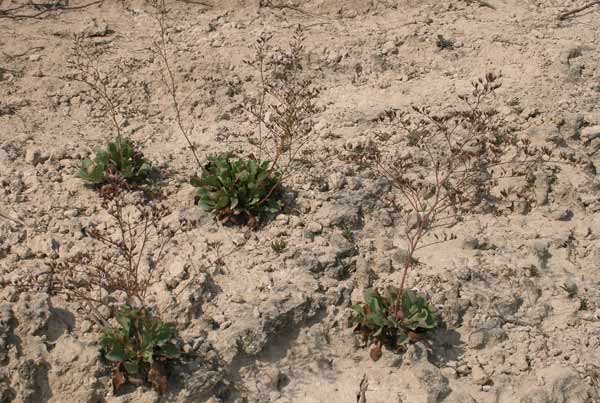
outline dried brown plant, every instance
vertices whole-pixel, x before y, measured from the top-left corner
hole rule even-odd
[[[408,111],[388,110],[379,118],[383,128],[376,131],[373,139],[355,149],[349,149],[349,158],[363,168],[370,168],[389,181],[390,189],[382,198],[400,224],[406,241],[408,254],[404,264],[400,290],[404,290],[408,272],[416,263],[415,254],[417,250],[431,244],[424,244],[425,235],[433,234],[436,243],[454,239],[456,235],[444,233],[439,237],[435,230],[452,225],[466,215],[477,210],[487,201],[491,207],[500,195],[492,195],[492,190],[498,183],[498,179],[525,175],[538,165],[561,160],[552,160],[552,151],[546,147],[534,147],[526,136],[520,136],[508,129],[508,125],[496,110],[488,107],[487,103],[501,86],[500,77],[492,73],[472,83],[472,94],[460,96],[464,107],[446,111],[433,112],[429,107],[414,107]]]
[[[256,125],[256,130],[246,135],[244,140],[255,149],[257,159],[271,161],[272,167],[282,173],[282,181],[304,165],[303,154],[307,154],[307,145],[315,138],[314,118],[321,110],[316,102],[321,92],[304,68],[304,48],[305,36],[302,28],[299,24],[287,49],[277,48],[271,45],[272,35],[263,33],[256,42],[254,59],[244,61],[256,70],[259,82],[256,94],[246,96],[244,106]]]
[[[202,164],[197,153],[197,147],[192,140],[192,131],[189,125],[186,124],[181,109],[181,105],[178,96],[178,88],[175,75],[170,61],[169,40],[167,31],[168,29],[168,16],[169,12],[165,0],[154,0],[152,4],[155,10],[155,19],[159,27],[158,38],[154,43],[152,50],[158,57],[163,67],[160,71],[162,81],[166,88],[171,99],[171,103],[176,115],[176,122],[180,133],[184,138],[193,157],[199,168],[201,168]]]
[[[102,206],[110,218],[108,222],[88,226],[84,231],[91,241],[88,249],[70,256],[62,256],[59,244],[53,244],[53,252],[48,262],[48,269],[31,279],[20,280],[14,285],[21,290],[43,287],[50,295],[63,295],[66,299],[84,303],[102,326],[106,324],[106,318],[99,313],[98,308],[102,306],[110,307],[117,302],[114,297],[121,294],[119,303],[134,307],[147,307],[149,290],[157,283],[164,280],[168,270],[163,263],[169,244],[184,231],[187,223],[167,224],[164,218],[171,213],[169,209],[158,201],[144,201],[138,193],[125,192],[121,186],[116,186],[110,191],[105,187],[102,194]]]
[[[122,123],[129,113],[126,107],[127,103],[125,98],[128,94],[124,91],[119,91],[114,84],[115,77],[124,77],[125,73],[122,67],[118,64],[114,64],[115,71],[110,71],[105,68],[108,64],[101,56],[104,52],[103,46],[97,46],[90,42],[84,35],[74,35],[71,51],[67,63],[69,72],[61,78],[66,81],[71,81],[84,84],[91,91],[91,95],[96,103],[102,106],[102,112],[106,114],[109,118],[112,126],[116,132],[116,137],[123,137],[122,127]]]

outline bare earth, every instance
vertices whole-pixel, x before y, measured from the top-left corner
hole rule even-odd
[[[158,32],[148,3],[107,1],[84,8],[51,12],[38,19],[0,18],[0,212],[26,225],[0,217],[0,402],[172,402],[565,403],[600,403],[600,183],[596,171],[600,164],[600,4],[561,22],[557,16],[586,2],[558,0],[420,1],[333,0],[273,1],[269,8],[251,0],[213,1],[212,7],[180,2],[171,4],[169,40],[183,107],[201,156],[228,149],[229,134],[253,128],[240,112],[240,96],[229,93],[228,80],[249,88],[256,84],[254,71],[242,61],[252,56],[252,46],[263,30],[273,33],[275,43],[287,44],[297,23],[306,27],[307,64],[322,89],[315,152],[323,164],[311,174],[295,178],[296,204],[259,231],[221,226],[195,205],[190,178],[196,165],[176,127],[171,103],[160,80],[160,63],[149,49]],[[408,285],[426,293],[440,311],[446,325],[434,334],[431,353],[418,343],[399,356],[386,350],[380,361],[372,362],[349,327],[350,306],[360,300],[363,288],[399,282],[398,258],[404,240],[384,209],[372,207],[378,180],[344,168],[337,156],[346,144],[368,136],[378,115],[386,108],[416,105],[452,106],[472,81],[489,71],[503,72],[503,85],[493,102],[510,124],[536,142],[566,149],[588,165],[586,170],[567,166],[539,170],[533,179],[534,202],[529,208],[501,209],[501,214],[475,214],[452,228],[458,239],[420,250],[420,266],[410,276]],[[106,50],[101,57],[137,114],[126,121],[125,132],[143,145],[145,155],[170,175],[165,192],[174,217],[184,216],[196,223],[194,229],[172,245],[166,263],[172,276],[163,282],[175,280],[190,258],[205,270],[201,286],[175,296],[164,286],[156,288],[154,298],[159,308],[178,298],[165,319],[176,322],[188,350],[198,351],[197,359],[183,368],[165,398],[144,387],[113,397],[110,371],[102,364],[98,346],[98,325],[87,317],[85,307],[33,289],[23,293],[8,285],[15,277],[31,276],[43,269],[53,242],[66,254],[90,247],[81,228],[104,219],[96,193],[75,176],[81,161],[110,138],[112,127],[82,85],[62,80],[74,33],[84,33]],[[279,255],[270,249],[271,241],[285,238],[289,251]],[[342,236],[342,223],[353,229],[355,246]],[[208,242],[221,241],[222,264]],[[347,276],[339,276],[341,261],[356,269]],[[0,9],[10,9],[22,3],[4,0]],[[443,50],[437,44],[439,35],[452,44]],[[40,12],[28,6],[20,14]],[[363,377],[369,385],[360,392]]]

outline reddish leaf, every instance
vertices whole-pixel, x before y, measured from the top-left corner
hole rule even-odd
[[[126,383],[126,379],[125,375],[121,370],[121,366],[119,365],[114,369],[113,374],[112,384],[113,386],[113,394],[116,394],[117,392],[120,388],[122,386]]]
[[[249,214],[248,222],[247,223],[248,227],[252,229],[256,229],[257,225],[257,223],[256,219],[253,215]]]
[[[373,345],[370,351],[370,356],[373,361],[377,361],[381,358],[382,354],[382,345],[379,343],[377,343]]]
[[[168,386],[168,382],[167,377],[163,368],[158,362],[154,362],[151,368],[148,373],[148,380],[161,395],[167,392]]]

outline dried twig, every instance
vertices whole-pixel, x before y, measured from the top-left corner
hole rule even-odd
[[[558,16],[558,20],[565,20],[579,13],[595,6],[600,5],[600,0],[596,0],[596,1],[591,2],[583,6],[569,11],[561,14]]]
[[[23,73],[23,71],[14,70],[10,69],[0,66],[0,77],[5,72],[14,73],[12,74],[18,75],[22,75]]]
[[[20,226],[27,226],[23,222],[17,219],[12,218],[2,213],[0,213],[0,218],[3,218],[10,221],[15,223],[19,225]]]
[[[47,4],[45,9],[38,13],[32,14],[10,14],[13,12],[22,9],[28,5],[25,5],[5,10],[0,10],[0,18],[23,19],[39,19],[43,18],[47,14],[53,11],[70,11],[82,9],[95,5],[100,4],[104,2],[104,0],[98,0],[90,3],[79,6],[74,6],[68,7],[64,5],[60,4]],[[39,7],[40,5],[36,5]]]
[[[105,195],[102,204],[112,219],[105,230],[92,225],[84,231],[89,237],[97,242],[96,247],[67,258],[59,257],[57,245],[53,246],[52,260],[48,262],[48,270],[38,274],[33,278],[16,280],[13,285],[20,290],[29,290],[42,287],[51,295],[61,295],[88,305],[93,316],[102,322],[102,317],[96,308],[100,306],[111,306],[111,301],[105,298],[116,291],[125,295],[127,304],[135,306],[145,306],[149,290],[157,283],[163,281],[167,272],[163,263],[169,243],[185,229],[183,222],[175,226],[167,225],[163,219],[171,212],[165,207],[157,204],[141,205],[139,200],[131,202],[123,191]]]
[[[154,5],[157,11],[155,17],[159,27],[159,39],[154,44],[153,51],[157,54],[163,65],[164,69],[160,69],[161,78],[166,87],[170,97],[172,105],[175,111],[177,125],[181,134],[185,139],[192,154],[199,168],[202,168],[202,164],[196,152],[196,146],[192,141],[190,137],[191,129],[184,124],[179,101],[177,94],[177,87],[172,67],[169,60],[169,56],[167,46],[167,16],[169,11],[164,0],[157,0]]]
[[[498,9],[495,6],[484,0],[467,0],[468,5],[469,4],[476,3],[483,7],[486,7],[494,10]]]
[[[24,52],[18,54],[12,55],[9,54],[5,52],[1,52],[9,61],[28,55],[30,52],[35,51],[42,50],[46,47],[42,46],[37,46],[28,49]]]
[[[289,5],[285,4],[273,4],[271,0],[260,0],[259,3],[259,8],[267,8],[283,10],[286,9],[300,13],[311,17],[324,18],[330,18],[330,17],[314,14],[294,6]]]
[[[363,376],[360,382],[359,387],[360,388],[358,393],[357,394],[357,403],[367,403],[366,394],[366,393],[368,389],[368,379],[365,373]]]
[[[249,134],[243,141],[256,148],[259,160],[269,159],[273,170],[277,169],[282,175],[283,181],[303,164],[298,158],[315,138],[313,117],[321,111],[316,103],[321,91],[304,73],[303,62],[305,37],[302,26],[298,25],[288,50],[275,50],[270,46],[271,35],[264,34],[257,40],[255,57],[251,60],[246,60],[245,63],[253,67],[259,76],[259,93],[255,96],[247,97],[243,105],[244,109],[252,118],[257,128],[256,133]]]
[[[86,41],[82,35],[79,35],[74,37],[72,51],[68,61],[68,65],[71,71],[65,76],[60,78],[66,81],[72,81],[79,82],[86,85],[92,91],[98,102],[100,102],[108,113],[112,124],[116,131],[117,137],[122,137],[122,132],[121,125],[119,121],[119,109],[123,104],[115,92],[110,86],[110,81],[106,73],[100,69],[97,55],[91,51],[91,47],[90,43]]]
[[[177,0],[184,3],[198,5],[204,6],[206,7],[211,8],[214,6],[211,4],[199,1],[191,0]]]

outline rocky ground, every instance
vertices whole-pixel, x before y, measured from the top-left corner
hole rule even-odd
[[[295,204],[259,231],[221,226],[195,205],[189,178],[196,165],[177,131],[169,99],[160,80],[161,65],[150,49],[158,33],[150,4],[106,1],[83,8],[48,12],[37,18],[8,19],[3,11],[21,4],[16,1],[0,2],[0,213],[0,308],[0,402],[222,402],[585,403],[600,402],[600,181],[595,171],[600,163],[600,5],[561,21],[556,16],[584,2],[557,0],[422,1],[326,0],[263,2],[244,0],[213,1],[211,7],[185,2],[171,3],[170,38],[186,120],[192,123],[201,156],[227,148],[229,134],[252,128],[240,112],[240,96],[231,93],[227,81],[251,88],[254,71],[242,61],[252,56],[252,46],[263,30],[273,33],[275,43],[287,43],[298,23],[306,29],[307,66],[322,89],[314,154],[324,163],[294,180]],[[488,214],[472,215],[451,229],[459,238],[418,252],[421,264],[409,279],[409,285],[426,293],[441,312],[445,325],[434,334],[431,353],[417,343],[400,355],[385,351],[381,360],[373,363],[349,327],[350,305],[359,301],[364,287],[397,283],[404,239],[386,211],[375,202],[382,181],[346,167],[337,157],[346,144],[368,137],[383,109],[416,104],[451,106],[472,80],[489,71],[503,72],[503,85],[493,102],[510,125],[538,142],[567,150],[585,166],[550,166],[535,173],[533,203]],[[43,288],[19,292],[11,283],[39,272],[47,264],[53,243],[68,255],[92,247],[82,228],[105,219],[96,193],[75,176],[81,161],[109,138],[112,127],[85,87],[59,78],[66,73],[72,35],[81,32],[105,50],[102,64],[113,71],[113,86],[136,113],[124,123],[127,134],[143,144],[144,154],[169,175],[164,188],[173,217],[185,217],[194,227],[169,248],[167,276],[155,291],[156,305],[169,308],[165,318],[177,323],[186,350],[199,353],[172,382],[170,395],[163,397],[141,387],[116,397],[112,394],[110,370],[102,364],[98,344],[98,327],[80,305],[46,294]],[[190,261],[203,268],[200,285],[176,296],[168,291]],[[278,255],[269,247],[274,239],[286,239],[288,250]],[[36,14],[40,7],[19,9],[21,14]],[[344,227],[352,230],[353,240],[344,235]]]

